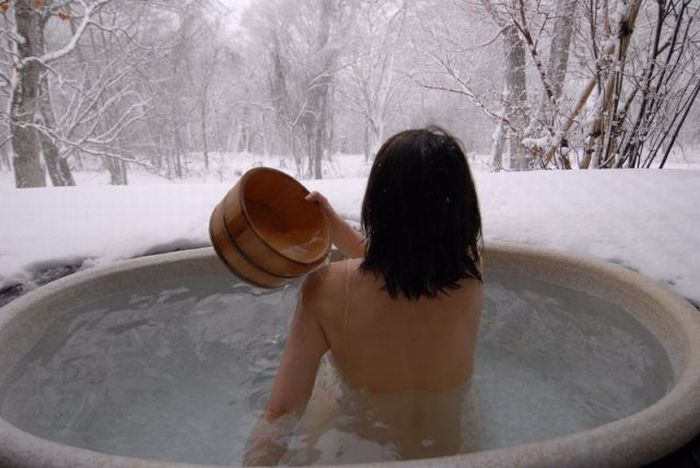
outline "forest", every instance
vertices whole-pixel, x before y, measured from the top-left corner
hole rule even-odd
[[[370,162],[383,141],[396,130],[438,123],[460,138],[468,152],[485,156],[490,171],[632,168],[663,168],[676,149],[700,147],[700,110],[695,106],[700,88],[700,1],[691,0],[255,0],[239,5],[225,0],[0,0],[0,171],[12,172],[16,188],[76,185],[74,172],[88,169],[107,172],[110,184],[128,185],[130,171],[148,171],[174,181],[184,178],[195,162],[208,170],[245,153],[278,155],[302,178],[323,178],[323,162],[347,154],[361,154]]]

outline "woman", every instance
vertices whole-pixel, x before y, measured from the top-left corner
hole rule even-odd
[[[245,460],[246,464],[275,464],[284,451],[289,433],[310,398],[321,358],[329,351],[339,375],[348,386],[372,394],[447,393],[466,384],[471,376],[482,300],[482,283],[480,253],[481,223],[476,191],[465,155],[456,140],[438,128],[403,131],[386,141],[376,156],[369,178],[362,208],[362,224],[366,237],[361,236],[339,217],[325,198],[316,192],[306,198],[320,205],[330,224],[334,244],[349,259],[330,264],[309,275],[302,285],[298,305],[265,414],[250,436]],[[431,415],[423,415],[414,398],[402,414],[411,414],[410,424],[414,429],[427,424]]]

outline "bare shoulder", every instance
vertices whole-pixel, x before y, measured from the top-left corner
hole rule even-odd
[[[301,287],[301,295],[300,300],[307,306],[313,306],[316,308],[323,308],[324,305],[334,303],[342,293],[349,265],[345,264],[353,260],[345,260],[343,261],[335,262],[325,265],[309,274],[305,279]]]

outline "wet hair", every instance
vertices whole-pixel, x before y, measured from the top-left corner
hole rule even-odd
[[[480,267],[481,219],[477,196],[468,162],[458,141],[437,126],[424,129],[403,131],[389,138],[380,149],[372,166],[362,207],[361,221],[367,240],[365,256],[360,268],[365,272],[372,272],[383,278],[385,289],[393,299],[402,294],[408,298],[435,297],[449,289],[457,289],[461,279],[472,278],[482,282]]]

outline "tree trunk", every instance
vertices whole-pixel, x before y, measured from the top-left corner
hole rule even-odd
[[[50,137],[41,133],[41,143],[44,159],[49,176],[53,186],[75,186],[76,184],[69,166],[66,160],[60,156],[58,148]]]
[[[492,145],[492,172],[500,172],[503,168],[503,151],[505,140],[506,133],[507,131],[504,125],[503,120],[498,124],[497,128],[492,137],[493,140]]]
[[[208,94],[209,88],[217,63],[218,49],[215,49],[211,59],[211,63],[208,67],[204,76],[202,85],[200,103],[201,124],[203,151],[203,155],[205,164],[205,168],[208,172],[209,166],[208,129],[208,124],[207,120],[208,116]],[[214,123],[216,127],[216,119]]]
[[[219,117],[216,106],[212,106],[214,134],[216,146],[216,149],[219,154],[223,153],[225,150],[225,143],[222,136]]]
[[[17,69],[15,75],[15,84],[12,90],[10,100],[10,126],[16,187],[20,188],[31,187],[42,187],[46,186],[44,169],[41,163],[41,147],[39,133],[33,126],[38,107],[41,65],[38,61],[31,61],[21,64]],[[15,22],[18,35],[20,39],[17,44],[17,53],[20,60],[39,55],[42,47],[42,39],[41,18],[39,12],[34,9],[30,0],[16,0],[15,5]]]
[[[75,186],[76,184],[68,164],[65,158],[61,157],[59,149],[52,137],[43,132],[39,132],[43,156],[49,176],[53,186]],[[51,97],[49,77],[49,73],[44,72],[40,80],[39,114],[37,120],[40,121],[47,130],[57,132],[58,128]],[[42,47],[41,54],[45,53],[46,49],[46,43],[44,33],[44,29],[49,18],[49,16],[42,18],[41,31]]]
[[[206,91],[202,97],[200,109],[201,113],[201,125],[203,148],[203,153],[205,168],[208,172],[209,166],[208,139],[207,138],[207,116]]]
[[[73,176],[65,158],[61,157],[59,150],[53,139],[44,133],[40,133],[40,140],[44,159],[51,182],[55,186],[75,186],[76,184]],[[56,129],[56,121],[52,106],[48,78],[45,76],[41,83],[40,112],[43,123],[46,128],[52,130]]]
[[[123,161],[117,158],[106,155],[103,155],[103,161],[104,165],[108,172],[110,176],[110,185],[127,185],[128,182],[125,164]]]
[[[335,64],[337,52],[329,47],[331,10],[330,1],[324,1],[321,8],[318,41],[319,53],[322,57],[320,64],[318,76],[311,85],[309,92],[309,105],[311,113],[307,111],[307,133],[310,137],[309,171],[315,180],[323,178],[322,169],[322,163],[325,154],[329,147],[329,142],[331,119],[332,78],[331,71]]]
[[[525,48],[518,35],[518,31],[515,26],[511,25],[505,28],[503,37],[505,85],[503,99],[505,115],[511,125],[507,130],[505,137],[510,170],[519,171],[528,170],[528,162],[525,149],[522,143],[523,131],[527,126],[529,121],[527,114],[527,90],[526,77]]]
[[[128,185],[127,166],[126,162],[123,160],[119,160],[119,162],[121,166],[121,171],[123,184],[121,185]]]
[[[538,116],[548,127],[552,128],[555,116],[558,110],[558,102],[561,96],[564,82],[567,73],[570,47],[573,32],[574,16],[575,18],[577,0],[564,0],[559,2],[555,13],[556,17],[553,27],[553,36],[551,42],[547,67],[547,76],[553,95],[550,99],[546,94],[543,96],[539,111]]]
[[[175,126],[174,136],[176,148],[175,149],[175,158],[174,162],[175,170],[175,174],[177,178],[181,179],[183,178],[182,161],[183,155],[185,151],[180,134],[179,130],[179,126]]]
[[[371,148],[370,139],[369,120],[365,117],[364,124],[363,138],[362,142],[363,146],[363,150],[365,158],[364,159],[365,163],[369,162],[370,158],[370,146]]]
[[[267,158],[272,152],[272,136],[270,135],[269,126],[265,117],[265,113],[260,112],[260,124],[263,155]]]
[[[282,53],[279,38],[275,33],[272,42],[272,50],[270,58],[272,65],[269,79],[270,91],[272,99],[272,104],[275,110],[277,130],[279,134],[288,136],[286,143],[288,149],[293,155],[295,146],[294,138],[295,138],[293,124],[291,121],[288,102],[289,96],[287,88],[286,77],[287,73],[285,65],[282,61]],[[243,118],[246,118],[246,109],[244,109]]]
[[[0,147],[0,169],[5,168],[9,171],[12,171],[12,168],[10,160],[4,145],[3,145],[1,146]]]
[[[616,117],[617,106],[620,96],[620,91],[627,51],[638,13],[642,0],[633,0],[626,15],[619,20],[617,35],[618,39],[615,58],[609,69],[605,84],[596,104],[596,113],[589,127],[586,146],[584,152],[584,157],[581,163],[582,168],[588,168],[592,162],[593,167],[606,166],[611,162],[608,152],[611,145],[607,144],[606,133],[608,139],[614,136],[609,134],[613,129]],[[605,144],[598,144],[601,139]]]
[[[329,102],[330,86],[327,86],[321,101],[322,102],[319,117],[319,121],[317,122],[313,153],[314,165],[313,175],[314,179],[320,179],[323,177],[322,168],[322,162],[329,149],[328,146],[330,134],[329,130],[330,118],[330,107]]]

